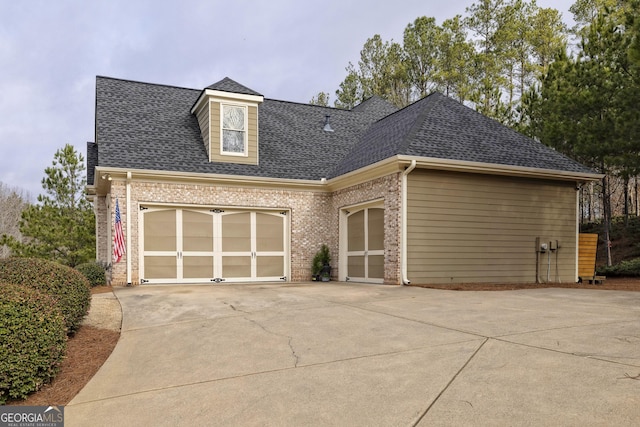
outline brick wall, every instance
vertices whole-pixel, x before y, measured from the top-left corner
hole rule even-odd
[[[213,185],[140,182],[133,181],[131,185],[131,202],[132,214],[131,235],[126,237],[131,240],[131,253],[126,254],[120,263],[113,266],[112,270],[113,284],[118,285],[126,284],[126,257],[131,256],[133,284],[139,284],[139,241],[138,214],[140,205],[158,203],[210,207],[222,206],[244,208],[276,208],[291,211],[291,281],[310,280],[310,269],[312,258],[322,243],[326,243],[330,228],[329,214],[331,197],[328,193],[309,191],[276,190],[257,188],[247,188]],[[118,197],[123,225],[126,231],[126,202],[125,183],[112,181],[111,195],[112,205],[115,206],[115,198]],[[113,211],[107,220],[113,225]],[[106,247],[104,239],[99,245]],[[104,249],[99,256],[104,256]],[[105,238],[104,234],[98,237]]]
[[[108,251],[109,249],[107,244],[109,235],[108,228],[110,223],[107,220],[108,211],[107,209],[105,196],[96,196],[94,199],[94,212],[96,219],[95,229],[96,235],[96,256],[98,260],[108,261],[109,257]]]
[[[323,243],[328,245],[332,256],[333,277],[339,277],[339,216],[341,208],[377,199],[383,199],[385,208],[385,283],[400,284],[399,247],[400,200],[400,174],[394,174],[338,191],[332,194],[323,192],[259,188],[248,188],[218,185],[141,182],[131,181],[130,194],[132,214],[131,235],[126,237],[130,242],[131,253],[127,253],[121,262],[112,266],[112,284],[117,285],[126,285],[126,257],[131,257],[133,284],[139,284],[139,233],[138,222],[140,205],[157,203],[209,207],[268,208],[284,209],[290,211],[291,231],[291,281],[310,281],[310,270],[313,257]],[[106,212],[106,203],[97,198],[96,205],[96,214],[99,223],[97,227],[99,246],[98,259],[110,262],[109,246],[106,229],[113,226],[115,199],[119,200],[122,223],[126,233],[126,182],[113,179],[111,186],[111,212]]]
[[[400,230],[401,212],[400,208],[401,202],[400,196],[401,192],[401,174],[397,173],[334,192],[332,198],[331,227],[332,244],[338,247],[339,229],[339,216],[342,209],[355,205],[362,204],[382,198],[385,211],[384,222],[385,226],[384,247],[385,271],[384,284],[401,284],[400,253]]]

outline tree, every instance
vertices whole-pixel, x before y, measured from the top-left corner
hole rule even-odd
[[[506,84],[502,73],[505,67],[500,48],[499,39],[499,33],[505,5],[504,0],[481,0],[466,9],[468,15],[465,19],[465,24],[476,36],[476,44],[478,48],[474,60],[474,67],[476,72],[474,89],[471,95],[471,99],[474,103],[478,111],[490,117],[497,118],[502,107],[501,89]]]
[[[563,57],[551,65],[537,94],[532,94],[530,101],[533,133],[545,143],[606,174],[602,182],[602,209],[605,237],[608,242],[612,215],[611,200],[611,178],[617,176],[623,180],[625,212],[628,216],[628,186],[630,179],[640,173],[640,114],[636,107],[640,94],[640,75],[629,60],[634,38],[633,25],[629,26],[629,20],[634,21],[635,12],[627,10],[627,26],[623,15],[608,12],[607,8],[603,8],[588,26],[580,31],[582,40],[576,58]],[[608,264],[612,262],[609,251]]]
[[[412,102],[412,88],[407,75],[407,63],[403,60],[404,54],[402,46],[397,43],[391,43],[387,52],[385,83],[384,95],[382,96],[398,107],[402,108]]]
[[[472,87],[471,79],[472,71],[471,67],[474,50],[472,43],[467,41],[462,22],[462,17],[458,15],[453,18],[444,21],[437,42],[437,64],[433,78],[437,86],[438,90],[442,91],[445,95],[453,97],[462,102],[466,101],[469,97]]]
[[[625,0],[577,0],[568,10],[574,15],[574,20],[576,24],[573,29],[574,33],[579,36],[584,36],[583,31],[587,31],[590,25],[606,7],[610,10],[618,9],[617,5],[622,7]]]
[[[533,57],[536,68],[536,78],[539,79],[546,74],[549,66],[558,55],[562,52],[566,52],[567,38],[567,27],[562,21],[561,13],[558,10],[550,8],[539,8],[530,19],[531,29],[530,33]]]
[[[334,104],[335,107],[345,109],[351,109],[357,105],[365,99],[363,89],[357,72],[351,62],[346,68],[347,75],[343,81],[339,86],[340,88],[335,92],[337,98]]]
[[[399,107],[407,105],[411,99],[411,88],[407,81],[406,66],[404,62],[402,47],[394,42],[384,42],[378,34],[367,40],[360,53],[357,70],[351,62],[346,69],[348,75],[340,85],[340,89],[336,91],[337,99],[334,106],[341,108],[350,109],[364,100],[374,95],[378,95]]]
[[[44,258],[60,262],[73,267],[81,263],[95,259],[95,240],[94,215],[90,205],[84,196],[85,179],[83,175],[84,168],[84,159],[70,144],[55,153],[52,166],[46,168],[42,184],[45,193],[38,196],[38,204],[29,206],[23,211],[19,225],[21,234],[28,239],[23,243],[14,237],[4,234],[0,243],[8,245],[17,256]]]
[[[309,104],[314,105],[325,106],[325,107],[329,106],[329,97],[330,97],[329,93],[321,92],[320,92],[310,100]]]
[[[0,234],[14,237],[17,241],[22,241],[22,234],[20,233],[19,224],[22,212],[29,204],[30,196],[25,192],[19,189],[9,187],[0,181]],[[3,244],[0,248],[0,258],[5,258],[11,254],[10,248]]]
[[[364,100],[374,95],[380,96],[400,107],[409,103],[410,89],[407,81],[401,46],[394,42],[384,42],[377,34],[365,42],[358,63],[359,69],[357,74],[359,78]]]
[[[422,16],[406,27],[404,31],[403,47],[404,53],[404,61],[406,65],[407,77],[408,83],[414,88],[418,99],[422,98],[432,92],[436,85],[435,83],[438,63],[438,42],[440,41],[442,29],[436,25],[435,18]]]
[[[628,34],[629,38],[628,59],[631,67],[637,72],[640,67],[640,19],[638,15],[640,12],[640,1],[635,0],[631,2],[629,12],[626,18],[626,27],[629,32]]]

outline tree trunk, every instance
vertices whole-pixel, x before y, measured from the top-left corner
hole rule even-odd
[[[592,223],[595,220],[594,215],[594,183],[590,181],[589,186],[589,190],[587,194],[588,207],[588,221]]]
[[[636,186],[635,191],[635,197],[634,201],[636,206],[635,207],[636,216],[640,216],[640,212],[638,212],[638,177],[636,174],[635,182]]]
[[[602,192],[604,216],[603,221],[605,238],[606,246],[607,262],[607,266],[612,266],[611,251],[610,231],[611,225],[611,204],[609,188],[608,176],[606,174],[602,180],[603,188]]]
[[[579,191],[579,201],[578,206],[580,213],[580,224],[581,226],[586,223],[585,222],[585,196],[584,198],[585,192],[584,185],[581,185]]]
[[[625,228],[628,227],[629,219],[629,181],[630,181],[629,177],[625,176],[624,179],[624,218]]]

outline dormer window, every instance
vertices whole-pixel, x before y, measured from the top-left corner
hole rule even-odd
[[[192,107],[190,112],[196,116],[204,145],[209,162],[232,163],[238,164],[259,165],[259,131],[258,114],[259,106],[264,100],[262,95],[228,78],[224,79],[204,89]]]
[[[228,155],[238,155],[247,156],[247,120],[246,107],[234,105],[222,104],[221,113],[222,137],[221,154]]]

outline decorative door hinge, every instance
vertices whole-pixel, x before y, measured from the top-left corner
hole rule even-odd
[[[143,279],[140,280],[141,284],[148,283],[149,283],[149,280]]]
[[[284,277],[280,277],[280,280],[286,281],[287,280],[286,276],[282,276]]]
[[[216,278],[209,280],[216,283],[219,283],[225,281],[225,279],[221,278]]]
[[[141,211],[150,209],[148,207],[140,206],[139,205],[139,210]]]
[[[217,214],[225,212],[224,210],[218,209],[211,209],[210,212],[217,213],[219,213]]]

